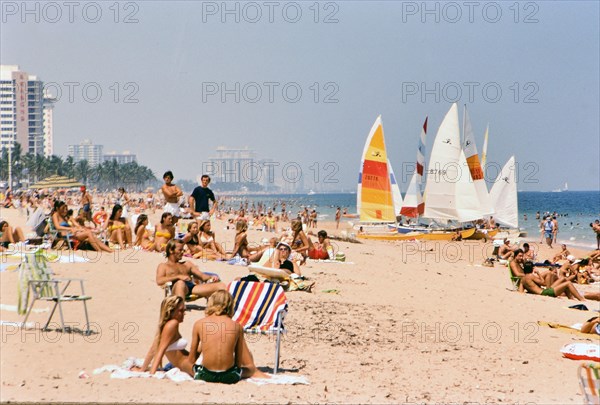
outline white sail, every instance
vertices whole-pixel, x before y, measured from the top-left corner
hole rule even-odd
[[[388,168],[390,175],[390,180],[392,192],[394,210],[394,214],[397,216],[399,215],[403,205],[403,201],[399,187],[392,167],[388,158]]]
[[[517,184],[515,162],[514,156],[512,156],[502,169],[498,177],[494,183],[490,192],[490,196],[495,209],[495,218],[497,222],[514,228],[518,228],[518,211],[517,188]]]
[[[428,173],[425,191],[425,206],[424,217],[439,220],[453,220],[462,222],[475,220],[483,217],[478,209],[479,203],[477,194],[468,169],[460,141],[460,132],[457,106],[454,102],[439,128],[434,143],[427,172]]]
[[[420,177],[416,171],[412,177],[407,189],[404,199],[403,204],[400,214],[408,217],[415,218],[419,216],[419,208],[423,203],[422,197],[420,192],[418,189],[418,177]]]
[[[467,166],[465,166],[469,171],[473,180],[479,202],[479,210],[482,215],[492,215],[494,211],[484,178],[483,170],[482,170],[471,124],[466,106],[465,105],[464,114],[463,125],[464,143],[463,148],[466,159]]]
[[[487,159],[488,141],[489,129],[489,125],[488,123],[484,136],[484,140],[482,153],[481,158],[481,166],[484,174],[484,178],[485,178],[486,168]]]

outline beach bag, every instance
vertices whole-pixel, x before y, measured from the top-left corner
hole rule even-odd
[[[335,254],[335,260],[337,261],[344,262],[346,261],[346,257],[345,253],[341,252],[339,252]]]

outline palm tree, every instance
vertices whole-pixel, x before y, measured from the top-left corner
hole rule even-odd
[[[81,160],[75,164],[74,170],[74,174],[82,183],[87,184],[88,176],[91,176],[90,175],[92,171],[90,167],[89,162],[86,160]]]

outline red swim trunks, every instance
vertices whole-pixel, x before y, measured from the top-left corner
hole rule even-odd
[[[323,250],[320,248],[315,248],[317,249],[312,249],[308,251],[308,254],[309,258],[316,260],[325,260],[329,259],[329,255],[328,255],[327,251]]]

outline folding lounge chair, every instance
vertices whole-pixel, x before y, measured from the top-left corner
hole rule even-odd
[[[597,363],[582,363],[578,369],[579,383],[586,404],[600,405],[600,365]]]
[[[47,221],[48,225],[48,233],[50,238],[51,246],[54,247],[58,241],[63,240],[67,247],[69,251],[73,250],[74,246],[71,239],[71,235],[67,233],[65,236],[61,236],[59,231],[55,227],[51,217],[49,217]]]
[[[522,278],[514,275],[510,266],[510,262],[505,266],[507,266],[513,290],[517,291],[519,288],[520,283]]]
[[[170,282],[170,281],[165,283],[163,287],[164,289],[164,296],[166,297],[172,295],[173,282]],[[185,301],[188,302],[194,301],[199,299],[203,297],[200,296],[195,294],[189,294],[185,296]],[[219,277],[218,274],[209,272],[204,272],[204,274],[215,276]],[[194,278],[192,274],[192,282]]]
[[[38,250],[33,252],[24,253],[19,269],[19,313],[24,313],[27,307],[26,314],[23,323],[24,327],[36,301],[38,300],[55,302],[47,321],[43,329],[46,330],[58,306],[61,323],[61,329],[64,333],[67,329],[65,325],[62,304],[64,302],[83,302],[86,323],[84,333],[87,334],[91,333],[86,301],[92,297],[85,295],[83,279],[66,278],[68,279],[53,279],[51,270],[47,267],[47,259],[42,250]],[[72,284],[79,285],[81,293],[74,295],[68,294],[67,291]],[[28,306],[30,292],[32,296],[31,302]]]
[[[234,313],[233,320],[242,325],[244,332],[249,333],[271,334],[276,335],[276,347],[274,373],[278,373],[280,354],[280,350],[281,334],[285,332],[283,321],[288,309],[287,300],[283,289],[279,284],[266,282],[264,283],[244,281],[235,281],[229,284],[228,290],[232,294],[234,301]]]

